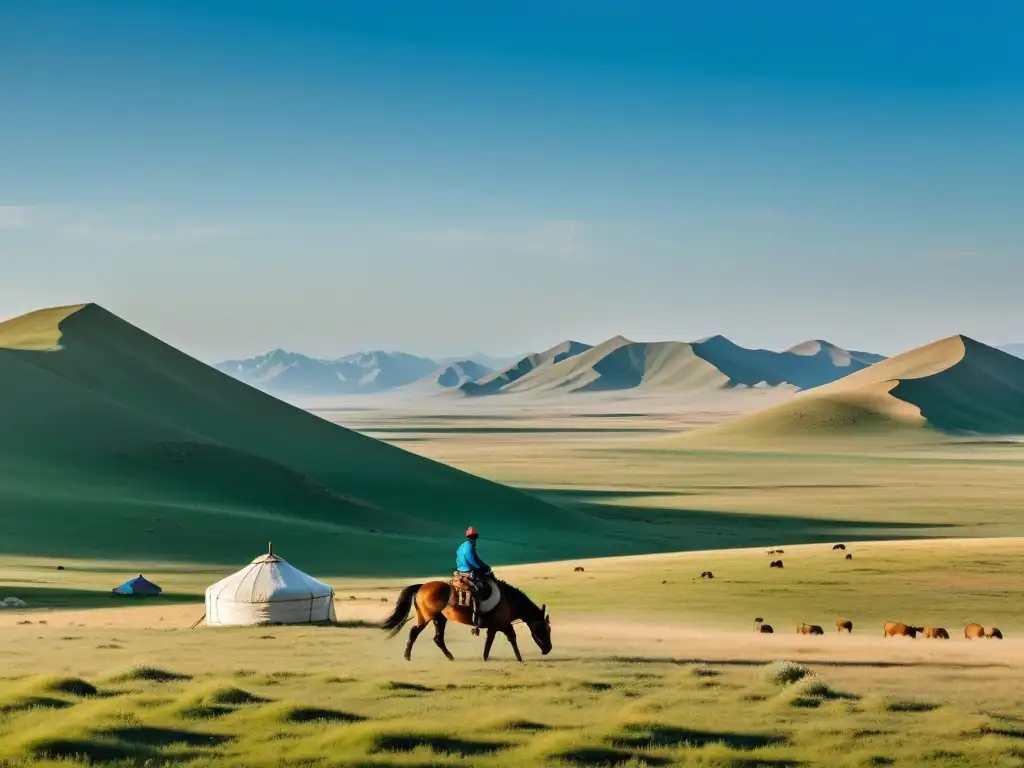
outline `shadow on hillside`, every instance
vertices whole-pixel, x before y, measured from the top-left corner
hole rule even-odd
[[[679,495],[666,492],[628,491],[521,489],[545,501],[580,512],[611,528],[617,544],[622,550],[660,552],[822,543],[836,541],[905,540],[956,535],[956,524],[900,521],[857,521],[789,515],[745,513],[700,509],[664,508],[631,504],[616,504],[604,500]]]

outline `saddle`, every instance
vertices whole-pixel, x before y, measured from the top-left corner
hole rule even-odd
[[[450,583],[452,587],[456,606],[471,607],[474,598],[479,602],[485,601],[491,590],[489,584],[473,579],[472,575],[456,571]]]

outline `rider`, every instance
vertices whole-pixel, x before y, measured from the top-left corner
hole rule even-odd
[[[465,532],[466,540],[459,547],[456,554],[456,569],[459,573],[468,575],[472,585],[472,619],[475,632],[478,632],[480,626],[476,594],[483,586],[484,580],[492,574],[491,568],[477,555],[476,544],[479,534],[471,525]]]

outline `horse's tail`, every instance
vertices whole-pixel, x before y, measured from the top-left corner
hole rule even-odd
[[[389,632],[389,637],[394,637],[400,630],[410,619],[409,615],[413,606],[415,595],[422,586],[422,584],[414,584],[403,589],[397,600],[396,607],[390,616],[379,625],[381,629]]]

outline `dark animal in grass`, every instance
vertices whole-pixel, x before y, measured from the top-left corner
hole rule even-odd
[[[847,633],[852,633],[852,621],[841,617],[836,619],[836,624],[837,632],[847,631]]]
[[[578,566],[574,568],[574,572],[583,572],[585,571],[584,567],[580,566]]]
[[[853,559],[853,555],[849,553],[848,552],[845,556],[846,561],[847,560],[851,560]]]
[[[889,622],[884,625],[884,637],[893,637],[904,636],[912,638],[916,638],[916,634],[924,632],[924,627],[916,627],[897,622]]]
[[[845,550],[846,548],[847,547],[843,544],[837,544],[833,546],[833,550]]]
[[[927,639],[949,639],[949,635],[946,629],[939,627],[926,627],[924,631],[924,637]]]
[[[987,627],[985,630],[985,637],[989,639],[1003,639],[1003,635],[999,629],[994,627]]]
[[[964,634],[965,638],[970,640],[983,638],[985,635],[985,629],[982,625],[975,623],[970,623],[965,627]]]
[[[775,561],[771,561],[770,563],[770,567],[773,568],[783,568],[783,561],[781,560],[777,560]]]
[[[713,579],[714,577],[713,573],[710,571],[704,571],[703,573],[702,571],[700,578],[703,579]]]
[[[759,617],[754,619],[754,631],[758,633],[763,633],[767,634],[774,633],[772,626],[768,624],[765,624],[763,618]]]
[[[797,625],[797,633],[805,635],[824,635],[823,628],[818,625],[811,625],[804,623]]]

